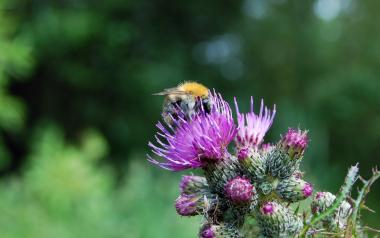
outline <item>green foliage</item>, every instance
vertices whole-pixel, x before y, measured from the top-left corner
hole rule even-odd
[[[97,237],[115,237],[115,227],[121,226],[113,215],[115,210],[107,196],[112,190],[112,183],[108,170],[96,168],[92,162],[94,156],[83,148],[66,144],[61,131],[53,127],[45,127],[36,133],[35,138],[27,167],[23,176],[19,178],[13,178],[2,182],[1,186],[2,194],[7,195],[2,197],[0,204],[3,214],[0,223],[3,237],[84,237],[88,236]],[[97,134],[84,136],[85,144],[92,143],[97,140],[101,140]],[[105,155],[100,151],[94,159],[98,159]],[[105,147],[104,143],[99,145]]]
[[[33,64],[31,53],[32,49],[27,39],[21,37],[15,36],[13,27],[15,26],[12,16],[7,13],[7,1],[1,0],[0,3],[0,129],[10,133],[16,133],[23,129],[25,119],[26,109],[21,99],[13,95],[9,91],[9,86],[16,77],[10,79],[10,76],[18,76],[25,75],[30,71]],[[11,156],[7,148],[4,144],[3,136],[1,134],[0,139],[0,169],[9,166]]]
[[[28,165],[23,176],[10,178],[1,182],[0,189],[1,196],[0,201],[0,227],[3,238],[24,237],[126,237],[154,237],[167,237],[171,236],[192,237],[184,235],[193,233],[197,231],[198,221],[193,219],[175,219],[176,214],[172,212],[174,206],[166,201],[174,199],[178,190],[171,177],[155,179],[151,169],[147,168],[141,161],[131,163],[126,179],[115,189],[115,183],[112,172],[107,166],[100,166],[96,163],[107,153],[107,145],[104,140],[97,132],[90,130],[83,133],[81,143],[76,146],[66,143],[62,131],[53,126],[46,126],[41,128],[35,134]],[[167,187],[171,188],[163,193],[162,189]]]

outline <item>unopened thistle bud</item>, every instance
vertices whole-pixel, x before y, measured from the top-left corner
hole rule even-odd
[[[264,181],[260,183],[259,186],[260,191],[265,195],[267,195],[271,193],[275,188],[276,187],[276,183],[274,183],[271,181]]]
[[[262,154],[264,154],[264,155],[270,152],[275,146],[270,143],[264,143],[266,144],[262,144],[261,149]]]
[[[266,163],[264,158],[262,154],[258,153],[257,151],[252,153],[249,157],[245,156],[245,157],[241,155],[245,153],[245,149],[243,149],[238,152],[238,159],[240,164],[243,169],[243,170],[247,172],[249,177],[254,180],[257,181],[262,181],[265,176],[266,167]]]
[[[300,171],[301,170],[296,170],[293,174],[292,176],[299,179],[302,179],[304,175],[304,172]]]
[[[239,232],[235,227],[227,225],[219,224],[221,225],[216,225],[206,224],[201,228],[199,236],[201,238],[242,238],[242,237]]]
[[[260,225],[262,234],[266,237],[291,237],[301,230],[303,226],[302,220],[297,216],[289,209],[282,205],[278,203],[273,201],[274,202],[267,202],[263,204],[259,210],[257,215],[258,221]]]
[[[327,208],[331,206],[336,198],[337,197],[329,192],[317,192],[311,204],[311,209],[313,214],[324,212]]]
[[[270,151],[267,155],[267,169],[270,174],[275,177],[283,178],[287,178],[291,176],[295,171],[299,169],[299,164],[305,150],[307,146],[308,141],[307,132],[293,129],[289,129],[287,133],[276,146],[275,148]]]
[[[246,148],[242,148],[244,149],[240,149],[237,154],[237,157],[239,161],[245,160],[245,159],[249,157],[249,150]]]
[[[222,195],[224,194],[224,188],[228,181],[234,178],[239,175],[240,171],[240,166],[236,158],[232,156],[229,156],[224,159],[215,163],[211,163],[204,167],[204,173],[207,180],[207,182],[211,191]]]
[[[191,194],[202,193],[206,191],[207,191],[208,187],[207,181],[205,177],[199,176],[190,175],[186,175],[184,176],[183,176],[179,186],[181,194]]]
[[[344,229],[347,225],[347,220],[349,216],[350,216],[352,212],[352,208],[351,204],[346,201],[343,201],[336,213],[335,215],[334,224],[336,224],[337,228],[342,229]]]
[[[205,195],[199,194],[188,195],[186,194],[181,194],[177,199],[175,205],[178,214],[184,216],[192,216],[201,214],[213,208],[214,208],[217,203],[217,199],[216,195],[210,194]]]
[[[294,159],[298,159],[302,157],[306,148],[308,144],[308,140],[307,131],[297,130],[290,128],[286,134],[281,140],[281,145],[285,151],[286,151],[290,158]]]
[[[256,191],[254,187],[248,179],[240,177],[236,177],[235,179],[229,180],[225,186],[225,193],[227,198],[234,203],[238,204],[245,203],[249,203],[254,195],[255,195]]]
[[[313,186],[309,183],[302,180],[294,177],[291,177],[288,179],[281,180],[276,189],[277,194],[283,199],[289,202],[295,202],[303,200],[311,196],[313,192]]]

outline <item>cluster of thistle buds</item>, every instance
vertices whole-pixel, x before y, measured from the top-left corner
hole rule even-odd
[[[326,228],[326,230],[333,231],[342,230],[346,227],[348,218],[352,212],[352,207],[350,203],[346,201],[343,201],[333,214],[322,219],[322,227]],[[325,211],[332,205],[336,198],[337,197],[329,192],[317,192],[312,202],[311,206],[311,210],[313,214],[317,215]]]
[[[308,137],[307,132],[299,129],[289,129],[276,144],[263,144],[264,137],[271,126],[276,112],[275,105],[272,110],[264,106],[263,99],[258,113],[254,113],[252,97],[250,111],[246,113],[240,113],[235,97],[235,106],[237,119],[235,124],[230,106],[222,97],[214,91],[209,93],[210,110],[205,110],[201,103],[190,118],[178,116],[172,118],[172,122],[165,125],[160,122],[157,125],[159,131],[156,136],[157,144],[149,143],[153,153],[163,159],[157,160],[148,155],[149,161],[165,169],[173,171],[181,171],[187,169],[201,169],[203,176],[191,175],[183,176],[180,185],[180,195],[174,204],[179,215],[190,216],[200,215],[204,216],[204,223],[199,230],[199,237],[208,238],[228,238],[247,237],[241,230],[247,218],[255,219],[259,228],[259,237],[293,237],[301,231],[304,225],[304,219],[289,205],[305,199],[313,195],[313,186],[303,179],[303,174],[300,170],[300,164],[308,144]],[[323,212],[334,200],[334,195],[327,193],[317,193],[312,204],[313,213]],[[345,219],[351,211],[351,206],[347,202],[339,211],[339,215],[325,219],[326,226],[331,226],[335,224],[339,227],[345,226]]]

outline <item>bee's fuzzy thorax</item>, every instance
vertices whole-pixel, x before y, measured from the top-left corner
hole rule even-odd
[[[209,92],[208,88],[203,85],[199,83],[193,82],[184,82],[184,83],[179,85],[178,88],[182,91],[186,92],[196,97],[207,97]]]

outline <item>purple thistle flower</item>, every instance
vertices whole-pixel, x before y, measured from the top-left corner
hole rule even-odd
[[[204,166],[207,162],[212,161],[222,160],[227,153],[227,147],[236,135],[237,130],[233,120],[231,110],[228,104],[221,96],[215,92],[210,94],[210,98],[212,107],[211,112],[207,113],[202,107],[202,112],[187,121],[182,118],[174,121],[178,127],[174,130],[169,124],[167,129],[160,121],[157,126],[160,131],[156,134],[156,139],[160,147],[150,142],[148,144],[152,149],[153,153],[165,159],[164,163],[152,159],[148,154],[148,160],[153,163],[158,165],[163,168],[174,171],[179,171],[190,168],[198,168]],[[162,137],[166,142],[165,144],[162,140]]]
[[[272,124],[274,117],[276,113],[276,108],[275,104],[272,111],[265,107],[262,99],[261,102],[260,111],[258,115],[254,113],[253,106],[253,96],[251,98],[250,112],[246,113],[240,113],[239,110],[236,98],[234,98],[236,111],[237,115],[238,125],[238,132],[236,137],[235,142],[238,148],[257,148],[261,144],[266,133],[269,129]]]
[[[225,191],[228,198],[232,201],[236,203],[242,203],[249,202],[251,199],[253,195],[253,191],[254,187],[253,186],[248,179],[246,179],[241,177],[237,177],[227,182],[225,186]]]

